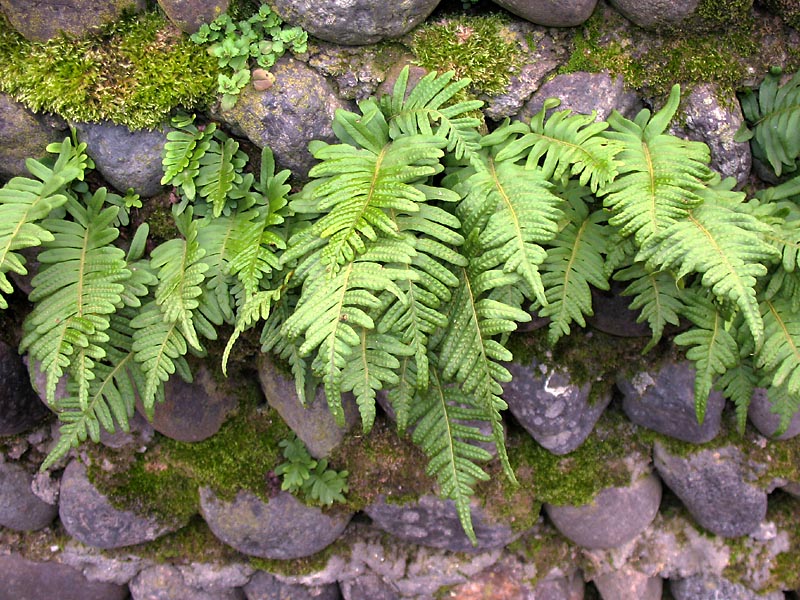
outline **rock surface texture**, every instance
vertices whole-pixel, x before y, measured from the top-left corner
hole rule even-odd
[[[548,0],[495,0],[496,4],[525,19],[539,25],[559,27],[570,27],[579,25],[590,17],[597,3],[597,0],[572,0],[568,1]]]
[[[54,119],[50,119],[32,112],[6,94],[0,93],[0,177],[28,176],[29,172],[25,167],[26,158],[40,159],[47,154],[46,148],[49,143],[61,141],[67,135],[65,122]]]

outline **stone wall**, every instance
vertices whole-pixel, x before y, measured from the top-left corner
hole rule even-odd
[[[343,598],[347,600],[404,598],[655,599],[773,599],[793,597],[800,583],[800,417],[780,439],[771,439],[778,425],[763,392],[753,398],[744,435],[736,431],[734,408],[712,394],[702,425],[695,416],[692,368],[667,341],[643,358],[640,353],[649,335],[617,296],[597,294],[595,315],[587,327],[554,350],[542,349],[541,330],[515,334],[514,381],[505,390],[509,454],[520,484],[512,487],[495,468],[491,483],[479,487],[472,508],[479,545],[474,548],[462,531],[452,502],[440,500],[417,449],[394,432],[388,406],[368,437],[359,435],[356,406],[346,406],[347,427],[336,427],[321,394],[304,410],[280,365],[263,356],[238,366],[237,377],[221,379],[216,362],[197,363],[194,384],[171,381],[152,423],[137,415],[131,431],[103,436],[101,445],[85,446],[43,473],[37,469],[59,434],[11,344],[0,344],[0,598],[114,599]],[[775,15],[747,2],[545,2],[496,0],[515,16],[504,24],[504,35],[519,47],[520,61],[502,93],[483,94],[487,123],[534,115],[550,96],[577,112],[635,114],[640,108],[663,103],[652,80],[640,87],[606,72],[558,72],[576,58],[572,31],[592,15],[602,14],[610,29],[599,34],[643,44],[667,31],[705,32],[744,15],[754,20],[758,41],[735,88],[705,81],[688,88],[674,132],[710,145],[714,168],[744,185],[758,185],[759,168],[746,144],[732,140],[743,119],[733,89],[756,84],[769,64],[791,65],[800,44],[800,34]],[[314,162],[306,147],[310,139],[332,139],[332,112],[383,90],[408,57],[371,44],[404,36],[424,21],[446,21],[436,0],[398,0],[388,12],[381,1],[281,0],[273,4],[287,22],[300,24],[314,36],[306,55],[279,59],[268,89],[247,88],[231,111],[209,106],[206,116],[257,148],[269,143],[280,167],[291,169],[296,182],[302,182]],[[164,131],[132,131],[110,123],[73,123],[106,183],[123,193],[130,186],[153,203],[167,203],[168,193],[160,183]],[[277,441],[287,436],[290,427],[314,455],[351,472],[347,504],[327,509],[309,507],[279,488]],[[39,153],[67,127],[56,115],[39,116],[0,95],[0,177],[22,174],[22,158]],[[159,0],[169,18],[187,32],[197,27],[197,15],[213,17],[228,3]],[[42,37],[41,27],[25,32],[27,3],[0,0],[0,7],[27,37]],[[72,32],[82,9],[102,19],[91,3],[75,2],[47,22],[69,17],[62,27]],[[12,321],[25,314],[25,301],[16,301]],[[11,327],[3,336],[13,345],[18,336]]]

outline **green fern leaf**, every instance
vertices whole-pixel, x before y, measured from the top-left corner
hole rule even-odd
[[[756,295],[757,279],[768,272],[765,264],[779,259],[777,250],[762,239],[771,229],[740,207],[741,199],[738,194],[726,194],[723,190],[713,195],[714,190],[710,189],[703,204],[690,212],[684,220],[676,222],[653,237],[648,247],[640,251],[638,260],[645,260],[650,270],[669,269],[675,271],[678,279],[692,273],[701,273],[703,285],[719,297],[729,299],[740,308],[758,348],[763,338],[763,324]]]
[[[751,92],[742,97],[742,109],[745,117],[753,129],[749,131],[744,128],[737,133],[737,142],[754,137],[753,149],[756,156],[765,157],[777,175],[781,175],[786,166],[790,172],[794,170],[796,161],[800,153],[800,139],[796,133],[800,128],[800,71],[785,84],[779,87],[780,74],[769,73],[761,85],[757,96]]]
[[[473,398],[455,386],[444,386],[438,376],[433,376],[428,390],[418,392],[409,418],[414,427],[413,440],[429,458],[427,473],[438,480],[442,497],[453,500],[463,529],[473,544],[477,544],[477,539],[472,525],[470,499],[474,494],[474,487],[478,482],[489,480],[489,475],[478,465],[491,459],[490,453],[477,444],[492,441],[470,422],[484,419],[483,410],[475,409]]]
[[[737,366],[730,368],[718,378],[715,387],[721,391],[725,397],[734,403],[738,431],[743,435],[746,427],[749,407],[754,391],[757,386],[758,378],[749,361],[740,361]]]
[[[540,169],[544,178],[551,181],[557,181],[576,175],[581,185],[588,185],[594,193],[614,180],[618,172],[618,162],[614,158],[622,149],[622,143],[600,135],[609,125],[605,122],[595,122],[596,115],[573,114],[568,110],[555,112],[545,120],[546,113],[558,104],[559,100],[549,99],[545,103],[540,112],[532,117],[529,126],[514,124],[510,132],[522,134],[501,149],[497,154],[497,161],[513,161],[524,160],[528,169]],[[484,139],[484,145],[494,145],[496,139],[503,134],[501,128]]]
[[[739,347],[735,338],[728,329],[728,323],[714,303],[706,297],[698,294],[686,294],[683,314],[696,326],[673,339],[676,344],[689,347],[686,353],[687,358],[695,363],[696,373],[694,388],[696,415],[699,423],[703,423],[708,398],[716,377],[739,364]]]
[[[206,199],[212,206],[213,216],[218,217],[222,214],[230,193],[242,180],[241,172],[247,161],[247,157],[239,148],[238,142],[217,132],[220,141],[212,139],[205,153],[199,161],[199,170],[195,179],[195,184],[201,197]]]
[[[756,355],[757,367],[766,371],[769,375],[770,386],[777,387],[784,386],[790,396],[800,399],[800,313],[794,311],[787,300],[779,297],[761,303],[761,311],[765,326],[765,340],[763,345]]]
[[[196,195],[196,179],[200,171],[200,162],[211,145],[211,141],[217,125],[211,123],[201,130],[193,124],[194,116],[188,117],[184,115],[173,119],[173,126],[180,128],[167,134],[167,141],[162,151],[162,167],[164,174],[161,180],[161,185],[172,185],[179,189],[189,200],[194,200]]]
[[[302,405],[306,405],[306,400],[308,396],[307,387],[311,387],[312,377],[310,371],[310,365],[300,353],[300,340],[288,338],[281,333],[283,325],[290,315],[289,300],[290,294],[284,293],[275,304],[270,314],[265,320],[260,339],[262,352],[272,352],[288,364],[294,379],[297,396]]]
[[[710,160],[709,150],[703,143],[686,141],[663,133],[676,110],[680,99],[679,88],[675,86],[665,107],[651,118],[648,110],[641,111],[634,122],[614,112],[608,120],[611,129],[603,134],[622,145],[623,149],[616,157],[619,162],[619,175],[613,182],[600,188],[599,195],[604,196],[604,206],[613,213],[608,223],[619,227],[623,237],[633,235],[638,246],[643,247],[649,239],[674,223],[685,219],[691,210],[703,202],[698,194],[711,174],[707,166]]]
[[[120,234],[111,224],[117,216],[118,207],[103,207],[107,190],[102,188],[89,198],[86,207],[72,197],[66,201],[67,212],[75,221],[48,219],[42,223],[54,235],[37,257],[43,267],[32,281],[34,288],[29,297],[37,305],[24,323],[24,334],[20,347],[21,351],[27,350],[32,358],[41,363],[40,370],[47,374],[46,397],[49,403],[53,401],[57,382],[68,367],[78,388],[78,396],[81,407],[86,408],[95,362],[105,356],[103,345],[108,339],[106,332],[110,317],[122,304],[123,282],[131,276],[122,250],[110,245]]]
[[[245,301],[238,311],[234,330],[229,339],[224,350],[222,358],[222,366],[223,374],[227,375],[227,364],[230,353],[236,341],[243,332],[251,327],[259,320],[265,320],[269,317],[273,304],[280,298],[281,290],[265,290],[259,291],[247,296]]]
[[[8,294],[13,293],[13,287],[7,276],[9,271],[22,275],[27,274],[24,257],[16,251],[25,248],[34,247],[53,239],[51,232],[37,223],[48,216],[53,209],[63,206],[68,201],[64,190],[73,180],[82,179],[88,160],[84,152],[85,144],[74,147],[67,137],[61,144],[51,144],[47,150],[59,153],[52,168],[32,159],[26,161],[27,168],[36,178],[15,177],[0,189],[0,292]],[[7,301],[0,294],[0,308],[7,308]]]

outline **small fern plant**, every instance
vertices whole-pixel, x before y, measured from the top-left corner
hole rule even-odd
[[[347,480],[348,474],[347,470],[339,471],[329,468],[327,459],[314,460],[301,440],[294,436],[282,440],[279,444],[283,449],[283,454],[286,461],[276,467],[275,474],[282,477],[281,489],[300,496],[310,503],[325,506],[331,506],[334,502],[345,503],[346,499],[344,495],[348,490]]]

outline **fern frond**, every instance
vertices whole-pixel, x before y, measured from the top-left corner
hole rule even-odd
[[[758,96],[751,92],[742,96],[742,109],[746,120],[750,123],[752,130],[741,129],[737,134],[737,141],[754,138],[754,153],[765,157],[777,175],[781,175],[786,166],[793,172],[800,150],[800,138],[796,133],[800,128],[800,71],[785,84],[779,87],[780,74],[769,73],[759,88]]]
[[[777,388],[783,385],[790,395],[800,400],[800,313],[794,311],[788,301],[780,296],[761,303],[761,312],[765,327],[765,338],[763,346],[756,352],[756,364],[758,368],[767,371],[770,385]]]
[[[441,497],[453,500],[463,529],[473,544],[477,544],[477,539],[472,525],[470,499],[474,494],[474,487],[478,482],[488,480],[489,476],[479,464],[488,461],[491,457],[488,451],[476,444],[491,440],[470,422],[483,421],[485,416],[482,410],[474,407],[473,397],[454,386],[445,386],[435,374],[428,389],[417,393],[408,421],[414,425],[413,440],[429,458],[427,473],[438,480]]]
[[[219,217],[222,213],[229,195],[236,185],[242,181],[241,171],[247,162],[247,157],[239,148],[239,144],[235,140],[217,132],[219,140],[212,138],[207,149],[199,161],[199,169],[195,178],[194,183],[198,190],[199,195],[212,205],[213,217]]]
[[[771,276],[766,290],[764,293],[764,298],[769,300],[775,297],[781,297],[788,302],[793,312],[800,312],[800,269],[789,272],[781,268],[775,269]]]
[[[725,397],[734,403],[736,416],[737,428],[740,434],[744,434],[748,416],[748,410],[755,389],[758,383],[758,377],[749,361],[740,360],[739,364],[726,370],[717,381],[715,387],[720,390]]]
[[[475,100],[460,101],[448,104],[457,94],[472,82],[468,79],[452,80],[455,74],[452,70],[439,76],[436,72],[427,73],[407,95],[409,68],[405,67],[398,76],[391,95],[384,96],[380,101],[380,108],[390,126],[390,137],[395,140],[416,134],[441,136],[447,139],[446,150],[458,160],[475,158],[480,151],[480,136],[478,129],[482,123],[472,114],[483,105],[483,101]]]
[[[36,306],[25,322],[21,351],[27,350],[32,358],[41,362],[40,370],[47,374],[46,395],[48,402],[53,402],[56,384],[68,367],[78,388],[78,398],[82,409],[86,406],[95,363],[106,355],[102,345],[108,340],[106,333],[110,317],[122,303],[123,282],[131,276],[122,250],[111,245],[120,233],[111,224],[117,215],[118,207],[103,207],[106,191],[103,187],[89,198],[86,207],[74,198],[69,198],[66,203],[67,212],[75,221],[60,219],[44,220],[43,225],[54,234],[37,257],[43,267],[32,281],[34,288],[29,297]]]
[[[290,293],[284,293],[275,304],[270,314],[265,320],[260,339],[262,352],[272,352],[289,365],[295,382],[296,393],[302,405],[306,405],[307,394],[306,389],[312,378],[309,365],[305,358],[300,354],[300,346],[301,338],[290,339],[281,333],[283,325],[290,315]]]
[[[84,152],[85,144],[74,147],[68,137],[60,144],[51,144],[47,150],[59,153],[52,167],[33,159],[27,159],[26,166],[35,178],[14,177],[0,189],[0,292],[8,294],[13,293],[13,287],[7,276],[9,271],[26,276],[25,258],[16,251],[24,248],[35,247],[53,239],[51,232],[37,222],[47,217],[53,209],[63,206],[67,200],[65,189],[73,180],[82,179],[88,160]],[[0,308],[7,308],[7,301],[0,294]]]
[[[162,151],[162,167],[164,174],[161,180],[161,185],[172,185],[179,189],[189,200],[194,200],[196,196],[196,179],[200,170],[200,162],[210,146],[216,127],[215,123],[210,123],[201,130],[193,124],[194,116],[183,115],[174,118],[172,124],[179,129],[171,131],[167,134],[167,141]]]
[[[536,171],[528,171],[510,161],[502,162],[489,158],[484,169],[478,170],[464,182],[468,193],[458,206],[457,215],[461,220],[466,231],[479,230],[478,244],[481,249],[479,255],[471,261],[476,270],[488,270],[502,268],[504,272],[518,275],[526,287],[542,305],[548,303],[538,267],[548,255],[540,244],[548,242],[556,236],[563,213],[561,207],[564,203],[561,198],[552,193],[552,186]]]
[[[702,274],[701,284],[721,298],[727,298],[736,304],[742,312],[758,348],[763,338],[763,324],[756,295],[757,279],[767,273],[766,263],[778,260],[779,254],[773,246],[764,241],[763,237],[771,229],[740,207],[741,199],[737,193],[726,194],[724,189],[717,193],[710,189],[703,204],[692,210],[684,220],[674,223],[653,237],[647,248],[641,250],[637,258],[646,261],[648,268],[673,270],[678,280],[690,273]]]
[[[679,87],[674,86],[666,107],[651,117],[648,110],[642,110],[633,122],[615,112],[608,119],[611,129],[603,133],[606,137],[622,145],[623,150],[617,156],[619,175],[612,183],[600,187],[599,195],[604,196],[604,206],[613,213],[608,223],[619,227],[623,237],[633,235],[638,246],[645,246],[649,239],[674,223],[685,219],[691,210],[703,202],[698,194],[705,186],[704,181],[710,177],[708,165],[710,158],[708,147],[702,143],[688,141],[663,133],[677,109],[680,99]]]
[[[225,347],[221,361],[223,374],[227,375],[227,364],[230,353],[235,343],[243,332],[251,327],[259,320],[265,320],[269,317],[273,304],[280,298],[281,290],[265,290],[259,291],[247,296],[244,302],[237,312],[235,327]]]
[[[654,272],[646,268],[642,262],[637,262],[632,265],[616,273],[614,279],[620,281],[632,281],[621,294],[625,296],[633,296],[633,300],[629,306],[630,310],[642,310],[637,322],[647,321],[652,331],[652,338],[643,351],[644,354],[657,345],[663,334],[664,329],[667,324],[678,325],[680,315],[684,307],[681,292],[674,278],[670,274],[663,271]]]
[[[585,324],[584,315],[593,315],[590,285],[602,290],[610,289],[603,267],[603,255],[606,251],[605,216],[601,211],[590,212],[582,195],[585,188],[573,186],[568,193],[569,202],[565,206],[569,221],[549,245],[546,258],[541,266],[542,278],[547,303],[543,305],[538,302],[534,304],[539,316],[551,319],[548,335],[549,344],[554,345],[562,336],[570,334],[570,325],[574,322],[583,328]]]
[[[800,269],[800,223],[800,205],[793,202],[776,202],[775,206],[777,214],[771,225],[772,231],[765,233],[765,239],[775,247],[781,254],[781,264],[783,269],[789,273]]]
[[[528,126],[513,125],[514,131],[521,135],[503,147],[497,154],[497,161],[513,161],[524,160],[527,169],[540,169],[544,178],[551,181],[559,181],[564,178],[577,177],[581,185],[588,185],[594,194],[614,180],[618,172],[618,161],[614,158],[622,149],[622,144],[600,134],[608,128],[607,122],[595,122],[596,115],[574,114],[568,110],[555,112],[545,120],[546,112],[558,105],[558,100],[548,99],[539,113],[533,116]],[[484,138],[484,145],[494,144],[494,138]],[[497,130],[490,135],[495,136],[503,132]]]
[[[708,397],[716,377],[723,374],[729,369],[737,366],[739,359],[739,347],[735,338],[728,329],[728,323],[718,307],[706,296],[696,293],[686,294],[683,314],[696,326],[673,339],[676,344],[689,347],[685,356],[695,363],[696,374],[694,387],[696,415],[699,423],[703,423]]]

